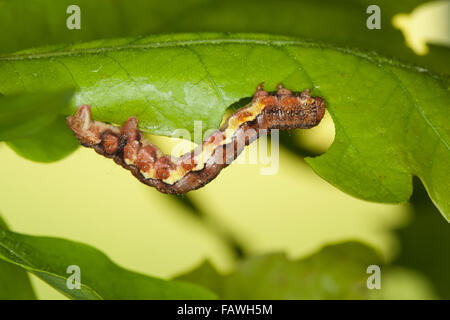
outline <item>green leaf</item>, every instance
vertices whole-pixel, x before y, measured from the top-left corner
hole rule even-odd
[[[194,32],[245,32],[278,34],[310,38],[342,46],[357,47],[400,58],[440,72],[450,73],[450,66],[447,62],[449,50],[443,47],[434,47],[427,56],[417,56],[406,45],[401,32],[392,26],[391,21],[396,13],[409,13],[418,5],[431,2],[424,0],[379,0],[375,3],[381,8],[381,30],[370,30],[366,28],[366,8],[374,2],[367,0],[349,0],[345,1],[327,0],[318,1],[312,0],[212,0],[208,1],[202,0],[133,0],[95,0],[0,0],[0,53],[16,51],[35,46],[115,37],[134,36],[153,33]],[[69,16],[66,12],[66,8],[73,3],[79,5],[81,10],[81,30],[69,30],[66,26],[66,20]]]
[[[0,140],[6,141],[30,137],[49,125],[55,121],[61,110],[68,106],[70,100],[74,92],[73,90],[63,90],[58,92],[46,93],[34,93],[0,97]]]
[[[13,264],[0,260],[0,300],[32,300],[36,299],[36,297],[29,278],[27,273],[19,267]],[[7,227],[4,221],[0,218],[0,227],[6,229]]]
[[[35,300],[36,296],[33,290],[28,274],[24,270],[17,266],[13,264],[0,260],[0,300]]]
[[[70,154],[79,147],[79,143],[74,136],[66,124],[65,120],[65,116],[58,116],[53,122],[31,137],[12,140],[7,142],[7,145],[13,149],[19,155],[30,160],[40,162],[53,162],[62,159]]]
[[[9,96],[0,96],[0,140],[4,140],[15,152],[24,157],[31,160],[41,162],[50,162],[60,160],[75,150],[79,145],[73,134],[68,128],[65,122],[65,117],[61,115],[72,97],[74,92],[71,88],[54,92],[27,93]]]
[[[366,284],[367,279],[370,275],[366,273],[368,265],[380,265],[380,258],[372,248],[356,242],[348,242],[342,244],[327,246],[311,256],[296,261],[288,260],[284,254],[271,254],[249,258],[238,264],[234,271],[226,275],[219,274],[208,261],[204,263],[196,269],[176,278],[200,284],[207,287],[218,294],[220,299],[366,299],[370,296]]]
[[[168,135],[177,128],[186,128],[192,132],[194,120],[202,120],[204,130],[217,127],[225,110],[232,104],[246,97],[251,97],[257,84],[264,80],[268,90],[274,90],[279,81],[294,92],[312,88],[313,94],[325,97],[336,128],[335,141],[327,153],[319,157],[307,160],[318,174],[331,183],[349,194],[371,201],[395,203],[405,201],[411,196],[411,175],[417,175],[423,180],[432,199],[446,218],[450,219],[449,144],[448,114],[444,112],[450,101],[448,81],[419,68],[413,68],[379,56],[290,38],[261,35],[182,34],[134,39],[122,39],[98,41],[62,48],[42,48],[6,56],[0,57],[0,91],[4,94],[59,88],[76,84],[79,89],[71,103],[72,113],[81,103],[93,106],[93,118],[121,125],[131,115],[139,117],[141,130]]]
[[[0,258],[21,267],[37,276],[70,298],[75,299],[214,299],[215,295],[207,290],[195,285],[176,281],[168,281],[147,276],[126,270],[116,265],[105,255],[95,248],[80,243],[54,238],[29,236],[11,232],[0,226]],[[67,273],[67,268],[72,265],[79,266],[81,273],[81,289],[69,289],[66,284],[67,279],[73,273]]]

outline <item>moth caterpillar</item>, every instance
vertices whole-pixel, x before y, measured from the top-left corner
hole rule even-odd
[[[131,117],[120,127],[97,121],[91,120],[90,107],[86,105],[81,106],[73,116],[67,117],[67,123],[77,138],[83,146],[92,148],[98,153],[106,157],[111,158],[118,164],[131,171],[134,176],[142,182],[157,189],[161,192],[172,194],[180,194],[200,188],[212,180],[242,152],[244,147],[272,128],[286,130],[298,128],[310,128],[318,125],[325,113],[325,101],[319,97],[311,97],[309,89],[299,94],[294,94],[280,84],[276,93],[272,94],[263,90],[261,83],[257,89],[250,103],[233,113],[218,130],[214,132],[200,145],[178,158],[163,154],[159,148],[144,139],[138,128],[138,121],[135,117]]]

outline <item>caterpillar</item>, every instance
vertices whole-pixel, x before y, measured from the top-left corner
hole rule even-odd
[[[211,181],[241,153],[246,146],[271,129],[277,129],[286,130],[298,128],[308,129],[318,125],[325,113],[325,101],[320,97],[311,97],[309,88],[299,94],[294,94],[279,83],[277,92],[273,94],[263,90],[262,82],[258,87],[250,103],[230,115],[220,128],[214,132],[198,146],[191,151],[177,158],[166,155],[157,147],[144,139],[142,134],[138,129],[138,121],[135,117],[131,117],[120,127],[93,120],[91,120],[90,106],[84,105],[80,106],[74,115],[67,117],[67,124],[83,146],[92,148],[98,153],[106,157],[111,158],[118,164],[127,169],[138,179],[145,184],[154,187],[161,192],[171,194],[181,194],[200,188]]]

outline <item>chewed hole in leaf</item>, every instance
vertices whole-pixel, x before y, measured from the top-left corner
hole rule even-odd
[[[315,154],[319,155],[325,153],[332,144],[334,140],[335,136],[335,130],[334,123],[330,114],[327,110],[325,115],[320,124],[313,128],[305,130],[306,129],[298,129],[293,132],[294,139],[299,145]]]

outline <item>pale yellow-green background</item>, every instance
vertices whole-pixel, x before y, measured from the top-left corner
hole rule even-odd
[[[230,270],[234,262],[223,242],[218,236],[174,201],[139,182],[112,161],[98,156],[91,150],[81,148],[64,160],[50,164],[34,163],[18,156],[4,144],[0,144],[0,178],[0,212],[14,231],[28,234],[61,237],[86,243],[103,251],[117,263],[132,270],[160,277],[170,277],[195,266],[205,259],[210,259],[222,271]],[[396,241],[391,232],[392,228],[408,222],[408,204],[392,205],[369,203],[346,195],[317,176],[308,166],[281,148],[279,173],[271,176],[259,175],[259,165],[234,164],[222,172],[217,179],[192,195],[211,220],[229,230],[253,253],[283,251],[293,258],[297,258],[332,242],[357,239],[370,243],[380,250],[388,260],[396,253]],[[320,127],[309,134],[309,143],[325,148],[333,139],[332,123],[328,115]],[[37,278],[31,277],[40,299],[59,299],[64,297]],[[424,289],[420,281],[405,283],[400,276],[390,284],[400,283],[409,293]],[[421,27],[433,26],[431,22]]]

